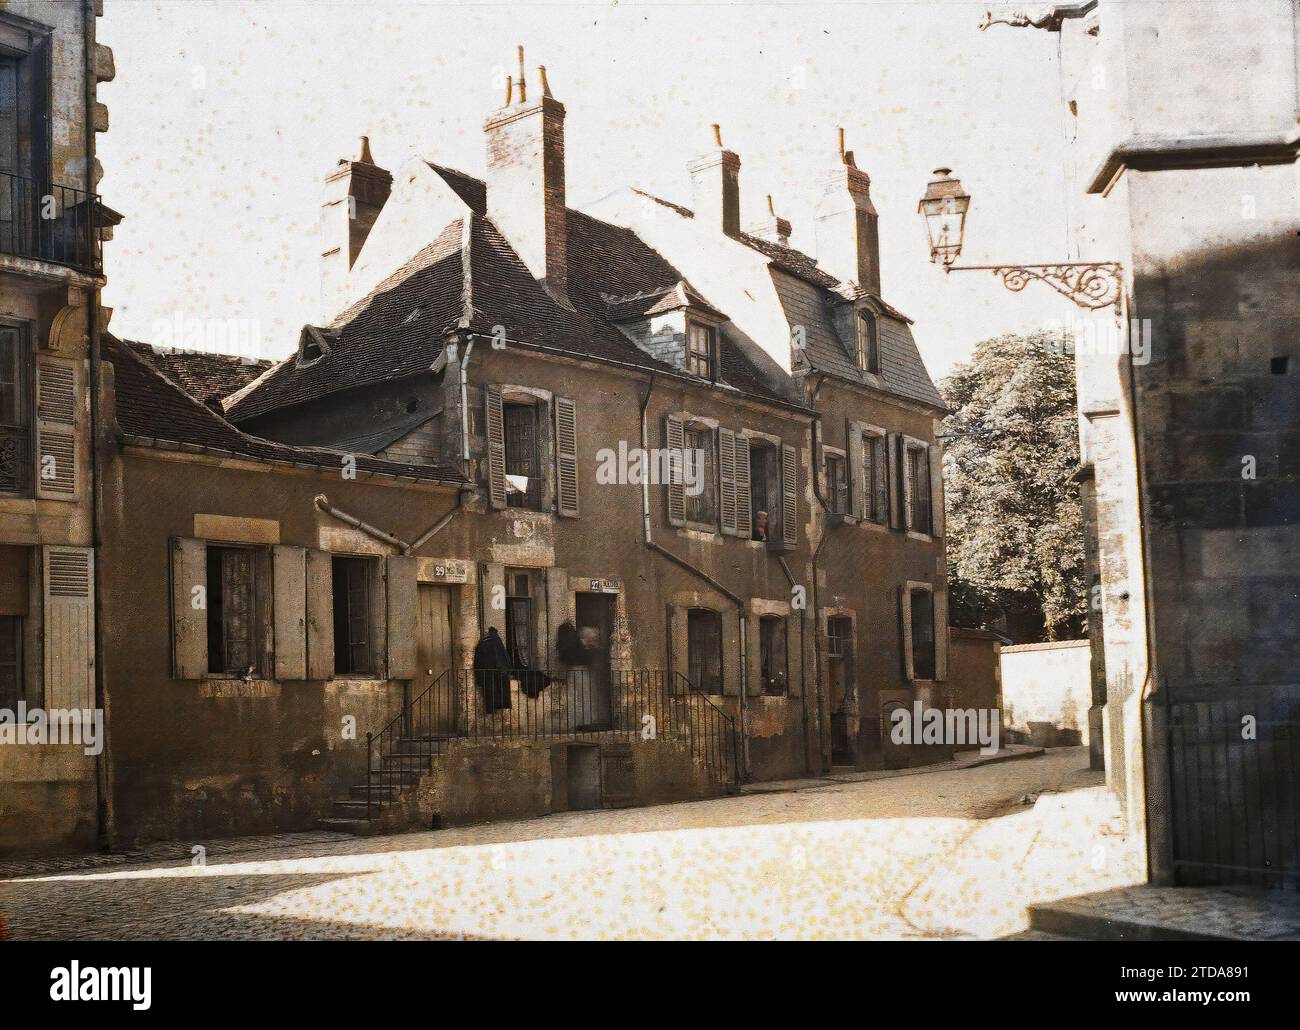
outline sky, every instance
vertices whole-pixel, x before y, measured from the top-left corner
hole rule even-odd
[[[544,63],[553,94],[566,105],[568,205],[579,208],[626,184],[690,205],[688,162],[708,147],[711,123],[720,123],[724,144],[741,155],[742,226],[764,218],[767,193],[794,228],[793,246],[813,252],[813,210],[842,126],[880,214],[883,295],[915,321],[913,332],[933,377],[942,377],[982,339],[1066,319],[1075,309],[1040,283],[1011,294],[988,272],[944,273],[929,261],[924,225],[915,208],[934,167],[951,166],[973,196],[961,264],[1065,260],[1064,148],[1056,35],[1035,29],[977,28],[987,4],[948,0],[812,3],[539,3],[288,0],[107,0],[98,35],[115,53],[117,76],[98,91],[110,112],[110,131],[99,137],[103,200],[126,217],[105,249],[113,332],[129,338],[280,358],[296,347],[300,326],[319,319],[319,213],[325,174],[367,134],[377,163],[392,170],[414,153],[480,176],[485,166],[483,120],[502,103],[504,76],[515,71],[515,44],[524,44],[530,81]]]

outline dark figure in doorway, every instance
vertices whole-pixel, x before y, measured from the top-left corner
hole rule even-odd
[[[499,709],[510,707],[510,696],[511,660],[497,629],[493,625],[475,648],[473,665],[476,683],[486,712],[490,714]]]

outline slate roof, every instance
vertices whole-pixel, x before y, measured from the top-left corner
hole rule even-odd
[[[140,353],[140,344],[125,342],[107,334],[102,339],[103,358],[114,365],[116,423],[121,434],[127,443],[170,449],[239,457],[302,468],[317,468],[335,473],[343,466],[344,453],[336,450],[283,444],[246,434],[187,392]],[[460,469],[393,462],[358,453],[355,457],[357,472],[405,479],[461,484]]]
[[[442,349],[445,335],[459,329],[491,335],[496,325],[505,326],[509,342],[561,350],[577,355],[681,376],[680,370],[645,353],[615,325],[626,313],[610,300],[639,294],[661,298],[676,289],[706,310],[713,310],[676,268],[631,231],[570,209],[567,214],[570,310],[555,301],[535,279],[490,219],[473,213],[449,223],[436,239],[330,323],[338,333],[327,355],[299,368],[295,353],[227,400],[226,414],[233,422],[244,422],[269,412],[378,382],[425,373]],[[779,393],[737,345],[724,338],[719,342],[721,380],[740,391],[789,404],[793,395]],[[456,176],[472,198],[474,179],[434,167],[440,174]]]
[[[121,341],[134,350],[138,356],[200,401],[205,401],[212,397],[223,398],[235,392],[268,370],[275,363],[266,359],[255,359],[203,351],[174,349],[135,341]]]

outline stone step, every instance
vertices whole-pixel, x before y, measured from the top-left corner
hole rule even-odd
[[[360,836],[368,836],[377,833],[377,828],[370,820],[351,818],[328,817],[316,820],[316,828],[324,830],[349,833]]]
[[[400,738],[394,742],[391,754],[406,754],[425,755],[446,754],[452,738],[442,737],[415,737],[413,738]]]
[[[366,800],[334,800],[332,807],[332,816],[338,818],[360,820],[364,821],[369,817],[377,816],[381,806],[376,803],[372,803],[368,806]]]
[[[377,802],[396,800],[400,792],[397,786],[389,785],[382,786],[377,782],[370,784],[355,784],[349,787],[349,795],[351,799],[364,801],[368,796]]]

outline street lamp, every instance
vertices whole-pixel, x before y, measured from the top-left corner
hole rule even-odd
[[[952,264],[961,253],[970,197],[949,168],[937,168],[918,205],[918,212],[924,215],[932,262],[943,264],[945,272],[974,270],[989,271],[1000,278],[1008,291],[1021,292],[1031,279],[1043,282],[1081,307],[1095,309],[1113,305],[1117,314],[1122,310],[1122,265],[1117,262],[1085,262],[1021,265],[956,266]]]

